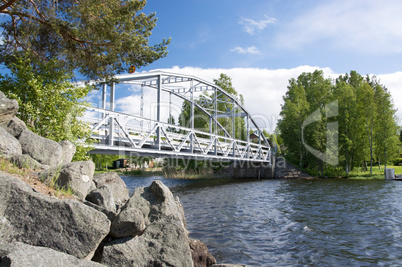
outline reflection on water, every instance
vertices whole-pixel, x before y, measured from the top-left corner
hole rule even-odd
[[[254,266],[287,266],[292,265],[337,266],[341,265],[356,266],[381,265],[385,266],[402,264],[402,256],[400,252],[402,247],[402,183],[372,180],[253,180],[203,179],[199,180],[167,179],[160,177],[123,177],[131,191],[140,186],[149,186],[154,179],[159,179],[171,189],[174,194],[178,196],[184,208],[191,237],[199,239],[206,243],[210,251],[219,262],[248,264]]]

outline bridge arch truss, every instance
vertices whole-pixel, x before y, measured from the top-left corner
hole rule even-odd
[[[137,155],[142,156],[188,158],[205,160],[228,161],[243,161],[267,163],[271,163],[271,148],[270,143],[249,113],[235,96],[229,94],[217,85],[194,76],[156,71],[151,72],[116,76],[117,80],[109,83],[99,82],[95,84],[98,90],[100,104],[88,107],[86,115],[81,119],[90,125],[94,142],[94,149],[91,153]],[[116,110],[115,91],[124,85],[133,86],[140,92],[140,101],[131,105],[140,105],[139,114],[129,114]],[[173,123],[171,111],[172,96],[189,105],[189,118],[184,127]],[[155,98],[152,104],[156,113],[148,117],[144,113],[144,90],[152,89],[156,91]],[[236,131],[236,120],[239,116],[245,125],[245,132],[241,139]],[[198,130],[195,126],[195,122],[200,114],[205,121],[205,127]],[[228,107],[226,111],[219,110],[218,106],[224,104]],[[225,117],[225,126],[220,122]]]

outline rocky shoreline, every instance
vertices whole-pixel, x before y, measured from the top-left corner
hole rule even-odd
[[[37,135],[29,130],[22,121],[15,116],[18,110],[18,102],[7,99],[0,90],[0,156],[8,159],[17,166],[36,170],[39,178],[47,185],[55,185],[60,188],[70,188],[76,197],[72,199],[61,199],[38,192],[22,180],[8,173],[0,172],[0,266],[181,266],[185,267],[192,266],[243,266],[239,265],[218,264],[203,242],[189,238],[183,208],[180,202],[162,182],[156,180],[148,187],[136,188],[131,197],[123,180],[115,173],[94,174],[95,165],[92,161],[71,162],[76,148],[70,141],[55,142]]]

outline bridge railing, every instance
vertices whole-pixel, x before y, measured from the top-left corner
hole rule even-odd
[[[92,137],[95,141],[95,150],[112,152],[117,150],[157,156],[183,156],[195,158],[203,158],[246,161],[269,162],[271,154],[270,147],[255,143],[236,139],[207,132],[153,120],[136,115],[129,114],[93,107],[88,107],[88,115],[81,119],[90,125],[92,132]]]

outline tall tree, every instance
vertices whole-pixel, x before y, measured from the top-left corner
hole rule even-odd
[[[401,143],[402,141],[402,130],[400,130],[400,138],[399,139]]]
[[[281,139],[282,139],[288,155],[293,160],[299,163],[299,167],[304,167],[304,155],[307,153],[302,141],[302,129],[303,123],[307,116],[310,107],[306,97],[306,93],[303,85],[296,79],[289,80],[288,90],[283,98],[285,100],[280,114],[282,118],[278,122],[278,128],[281,134]]]
[[[317,71],[313,73],[303,73],[296,79],[290,79],[287,93],[284,97],[284,104],[281,111],[282,118],[278,123],[278,128],[285,147],[287,156],[292,160],[299,161],[300,165],[314,171],[320,165],[321,176],[323,172],[323,158],[328,163],[328,157],[338,156],[338,161],[347,175],[355,165],[365,164],[370,158],[370,173],[372,173],[372,167],[375,157],[385,163],[394,157],[397,139],[397,129],[394,109],[391,97],[386,88],[378,84],[375,78],[363,77],[354,71],[339,77],[334,84],[331,80],[323,78],[322,72]],[[338,153],[331,151],[331,146],[336,146],[335,136],[339,136]],[[333,103],[337,109],[336,115],[329,115]],[[334,119],[338,129],[333,129],[328,126]],[[327,171],[340,169],[338,167],[333,167],[326,164]]]
[[[2,35],[4,43],[0,52],[0,60],[4,62],[12,60],[9,56],[16,51],[32,51],[32,56],[37,61],[50,61],[56,59],[60,61],[60,66],[68,70],[77,70],[86,77],[91,79],[110,78],[117,74],[125,71],[129,65],[141,67],[167,55],[167,46],[171,40],[164,40],[160,43],[153,46],[149,45],[149,38],[157,20],[154,13],[146,15],[140,12],[146,5],[146,0],[82,0],[78,1],[72,0],[55,1],[51,0],[2,0],[0,8],[0,14],[3,14],[3,21],[0,26],[4,29]]]
[[[239,117],[235,117],[234,123],[233,125],[232,113],[240,113],[242,112],[238,106],[229,98],[223,94],[219,93],[208,95],[205,91],[199,98],[194,102],[210,110],[214,109],[214,104],[209,100],[217,98],[217,109],[219,114],[225,114],[228,116],[226,117],[216,119],[226,130],[230,134],[232,134],[234,129],[236,139],[246,140],[246,131],[244,118]],[[215,84],[220,87],[228,93],[235,97],[238,102],[243,105],[244,103],[244,99],[242,95],[239,95],[232,85],[231,78],[225,74],[221,74],[219,79],[214,79]],[[194,106],[194,129],[209,132],[210,123],[209,116],[198,108]],[[191,123],[191,105],[188,101],[184,101],[182,105],[182,110],[179,119],[179,125],[186,127],[190,127]],[[218,130],[218,134],[223,134]]]
[[[368,148],[370,161],[370,174],[372,174],[373,159],[374,139],[374,126],[376,114],[375,110],[376,110],[374,98],[374,92],[372,88],[368,82],[364,82],[362,86],[358,88],[358,94],[357,101],[358,113],[364,125],[364,130],[368,146],[365,146]]]
[[[381,160],[384,165],[385,170],[387,166],[387,161],[391,158],[396,155],[398,142],[397,131],[396,117],[395,116],[396,111],[393,106],[391,99],[391,96],[386,88],[378,83],[375,79],[373,83],[375,95],[376,108],[376,112],[375,131],[374,138],[376,146],[375,147],[378,163],[380,167]]]
[[[317,119],[313,122],[304,128],[305,142],[309,145],[322,154],[318,158],[316,154],[312,159],[312,154],[309,152],[309,161],[318,160],[321,173],[321,176],[323,176],[325,160],[327,159],[323,158],[330,155],[323,152],[327,149],[327,127],[328,119],[326,115],[327,113],[327,105],[332,101],[332,87],[331,80],[327,78],[324,78],[323,71],[316,70],[312,73],[305,73],[299,76],[298,80],[303,84],[306,92],[306,98],[309,103],[309,109],[310,116],[319,115],[321,119]]]
[[[339,161],[343,166],[347,176],[348,175],[353,166],[354,145],[353,141],[355,132],[354,129],[356,126],[355,109],[355,105],[356,97],[353,89],[351,85],[340,79],[338,79],[336,85],[334,94],[338,97],[339,127],[339,152],[340,157]]]
[[[216,96],[218,102],[217,105],[217,110],[221,112],[221,114],[226,114],[227,117],[218,119],[219,123],[227,130],[229,134],[235,133],[234,138],[246,140],[246,135],[245,122],[244,118],[240,117],[235,117],[233,126],[232,112],[236,114],[242,112],[236,104],[230,99],[224,95],[217,92],[216,95],[212,93],[211,97],[213,100]],[[214,79],[214,83],[226,92],[232,96],[242,105],[244,105],[244,99],[242,95],[237,93],[237,92],[233,86],[231,77],[230,77],[225,74],[221,73],[219,79]]]
[[[193,115],[194,117],[195,118],[191,118],[191,103],[185,100],[182,104],[182,108],[181,112],[179,116],[179,125],[184,127],[191,128],[191,123],[192,119],[193,119],[194,123],[194,129],[198,130],[199,131],[209,131],[209,117],[203,111],[196,107],[194,107],[194,113]],[[201,99],[194,100],[195,103],[200,104],[201,104],[202,100],[202,96]]]

